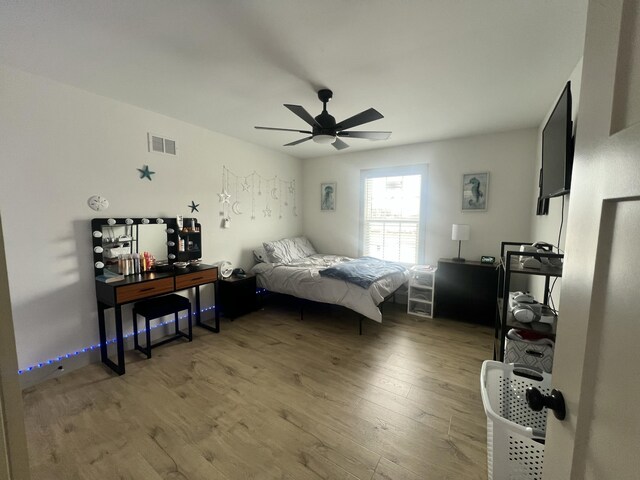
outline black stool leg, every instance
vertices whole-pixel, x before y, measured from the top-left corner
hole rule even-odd
[[[188,313],[188,339],[190,343],[192,340],[192,314],[191,307],[189,304]]]
[[[134,346],[135,350],[140,348],[138,338],[137,317],[137,313],[135,307],[133,310],[133,324],[134,342]]]
[[[179,318],[178,311],[174,312],[174,328],[175,332],[174,335],[179,335]]]
[[[151,344],[150,321],[151,320],[146,317],[145,316],[146,336],[146,349],[145,353],[146,353],[148,359],[151,358]]]

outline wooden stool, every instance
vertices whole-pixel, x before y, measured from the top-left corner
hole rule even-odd
[[[147,358],[151,358],[151,349],[182,337],[187,338],[190,343],[192,340],[192,328],[191,305],[189,300],[182,296],[175,294],[171,294],[135,303],[133,310],[133,320],[134,344],[136,349],[146,354]],[[150,320],[162,317],[174,313],[175,323],[175,334],[170,337],[151,345],[150,324]],[[140,347],[138,339],[137,316],[142,315],[145,319],[146,335],[146,347]],[[188,334],[179,330],[179,324],[178,313],[188,309]]]

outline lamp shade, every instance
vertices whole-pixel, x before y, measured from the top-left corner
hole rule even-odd
[[[452,224],[452,240],[459,241],[464,241],[469,240],[470,236],[470,226],[466,224]]]

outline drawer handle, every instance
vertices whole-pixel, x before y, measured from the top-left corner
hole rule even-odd
[[[145,292],[154,290],[157,287],[149,287],[144,289],[138,290],[141,292]]]
[[[193,277],[192,281],[196,281],[204,279],[204,277],[202,276],[194,278]]]

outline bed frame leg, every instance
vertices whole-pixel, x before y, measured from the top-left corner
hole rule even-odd
[[[359,316],[359,335],[362,335],[362,323],[363,317],[361,316]]]

